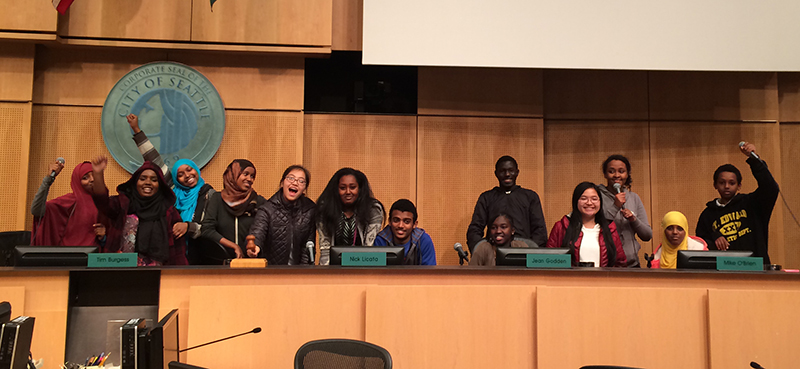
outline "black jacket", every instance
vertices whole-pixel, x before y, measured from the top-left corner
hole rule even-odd
[[[467,242],[471,253],[476,244],[486,237],[485,231],[491,219],[501,213],[505,213],[513,218],[514,225],[517,237],[527,238],[532,240],[542,248],[547,242],[547,228],[544,218],[540,199],[536,192],[515,185],[508,194],[497,186],[492,189],[481,194],[476,204],[470,225],[467,231]]]
[[[764,162],[750,157],[747,162],[750,166],[753,174],[758,183],[758,187],[753,193],[735,195],[725,207],[718,206],[715,200],[709,201],[706,208],[699,217],[696,229],[696,235],[704,239],[711,250],[716,249],[715,240],[724,235],[730,244],[730,250],[753,251],[755,257],[764,257],[764,264],[769,264],[768,245],[769,224],[772,212],[779,193],[779,188]]]
[[[261,196],[256,194],[251,198],[248,208],[243,215],[236,217],[221,197],[221,192],[214,192],[209,199],[204,219],[202,220],[201,237],[213,243],[219,243],[221,238],[225,238],[238,245],[246,258],[246,238],[261,206],[268,201]],[[214,246],[218,249],[222,248],[228,258],[235,258],[235,252],[231,249],[220,246]],[[225,255],[221,258],[217,257],[217,264],[220,264]]]
[[[270,265],[287,265],[309,264],[310,260],[306,245],[308,241],[314,242],[316,229],[315,225],[316,207],[314,202],[304,195],[292,203],[285,202],[281,189],[259,208],[255,221],[250,230],[250,234],[255,236],[255,242],[261,249],[259,257],[265,257]]]

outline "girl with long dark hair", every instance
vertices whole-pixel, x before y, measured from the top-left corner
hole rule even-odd
[[[575,188],[572,198],[572,212],[564,217],[554,225],[547,243],[547,248],[564,247],[569,248],[572,255],[572,265],[577,266],[579,262],[593,262],[595,267],[626,267],[626,259],[622,244],[614,224],[605,218],[602,211],[602,198],[596,185],[590,182],[582,182]]]
[[[317,210],[318,216],[317,229],[319,233],[320,255],[320,266],[329,264],[330,246],[372,246],[377,235],[381,229],[385,218],[383,205],[374,197],[366,176],[361,171],[350,168],[342,168],[334,174],[317,200]]]

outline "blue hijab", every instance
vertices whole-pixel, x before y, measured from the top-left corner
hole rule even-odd
[[[176,209],[180,212],[181,217],[183,221],[188,222],[192,221],[196,209],[198,196],[201,189],[205,183],[204,179],[200,175],[200,169],[192,160],[186,159],[180,159],[172,167],[171,173],[174,185],[175,185],[174,192],[177,198],[175,204]],[[183,165],[188,165],[195,169],[198,175],[198,179],[196,185],[191,188],[184,186],[178,181],[177,176],[178,168]]]

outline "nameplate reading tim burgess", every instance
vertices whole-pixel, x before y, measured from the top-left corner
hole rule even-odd
[[[120,268],[137,267],[138,255],[137,253],[92,253],[88,255],[88,267],[93,268]]]
[[[139,126],[157,150],[168,167],[180,159],[191,159],[201,168],[211,160],[221,144],[225,126],[225,112],[221,97],[211,82],[197,70],[183,64],[172,62],[155,62],[140,66],[123,76],[110,91],[103,107],[101,122],[103,139],[113,158],[129,172],[134,172],[143,162],[142,156],[132,138],[133,132],[127,122],[126,116],[131,113],[139,116]]]

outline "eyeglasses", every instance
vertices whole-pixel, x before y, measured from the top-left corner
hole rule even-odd
[[[302,178],[297,178],[293,176],[289,176],[284,179],[291,183],[297,183],[300,185],[304,185],[306,184],[306,180]]]

